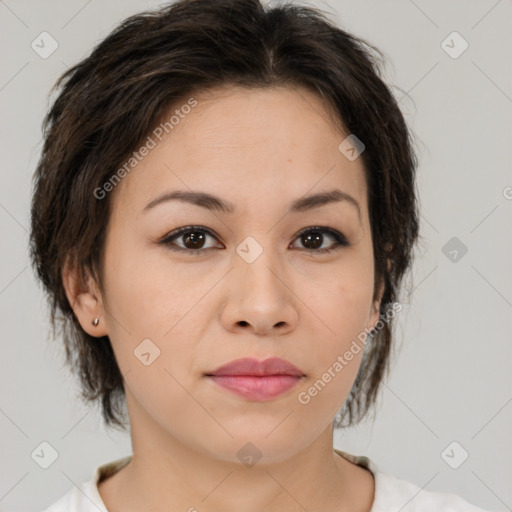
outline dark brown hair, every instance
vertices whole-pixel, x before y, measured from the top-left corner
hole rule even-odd
[[[409,132],[396,100],[381,77],[382,52],[336,26],[321,10],[290,4],[265,8],[256,0],[182,0],[155,11],[142,13],[126,19],[83,60],[61,76],[52,90],[59,91],[43,122],[44,146],[34,177],[30,245],[32,262],[50,302],[53,335],[59,325],[64,341],[67,361],[81,381],[84,400],[100,401],[106,426],[123,428],[124,384],[108,337],[97,339],[83,331],[67,299],[60,274],[68,258],[80,268],[84,277],[89,271],[101,289],[103,248],[110,207],[110,194],[99,200],[93,192],[106,183],[148,136],[172,105],[197,92],[226,84],[258,89],[273,86],[306,87],[326,101],[348,134],[353,133],[366,145],[361,157],[364,163],[375,264],[375,290],[382,279],[385,286],[381,306],[381,315],[395,302],[403,276],[412,262],[412,251],[419,232],[415,181],[416,160]],[[388,321],[366,344],[362,365],[349,395],[337,418],[336,427],[357,423],[369,412],[389,365],[392,342],[392,321]]]

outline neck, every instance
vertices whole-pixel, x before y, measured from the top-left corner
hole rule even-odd
[[[131,424],[133,454],[131,462],[115,475],[100,485],[100,492],[109,510],[122,510],[126,512],[145,510],[156,512],[172,510],[196,511],[251,512],[303,511],[344,512],[359,510],[369,512],[373,501],[373,478],[368,471],[348,461],[334,452],[332,423],[327,426],[314,441],[300,450],[281,454],[276,449],[273,459],[266,457],[239,460],[238,456],[234,456],[247,442],[229,439],[234,449],[224,450],[218,446],[211,446],[211,451],[206,451],[177,439],[168,431],[162,429],[149,422],[139,421]],[[136,418],[140,420],[145,417],[140,415]],[[227,453],[224,458],[218,453]]]

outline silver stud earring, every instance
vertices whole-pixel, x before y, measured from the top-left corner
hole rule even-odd
[[[94,327],[96,327],[99,323],[99,318],[96,318],[91,322]]]

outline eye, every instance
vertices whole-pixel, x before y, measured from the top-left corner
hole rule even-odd
[[[331,228],[327,228],[319,226],[310,227],[303,230],[299,233],[298,237],[302,242],[306,250],[321,253],[327,253],[340,247],[345,247],[350,245],[346,238],[339,232]],[[327,238],[330,238],[335,241],[329,247],[322,247],[325,241],[325,234],[327,234]]]
[[[184,251],[199,254],[204,250],[213,248],[213,246],[205,247],[205,243],[208,237],[215,239],[217,238],[209,230],[200,226],[186,226],[173,231],[160,240],[159,243],[167,246],[173,250]],[[182,243],[176,243],[175,240]]]
[[[209,249],[218,248],[224,248],[213,245],[205,246],[206,242],[209,237],[215,240],[219,239],[208,229],[201,226],[186,226],[170,232],[157,243],[167,246],[170,250],[183,251],[198,255]],[[350,245],[346,238],[335,229],[318,226],[303,229],[296,237],[302,241],[304,250],[319,253],[327,253],[340,247],[345,247]],[[330,246],[323,247],[326,238],[333,240]]]

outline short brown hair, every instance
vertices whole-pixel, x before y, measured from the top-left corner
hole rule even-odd
[[[321,10],[290,4],[264,8],[258,0],[181,0],[155,11],[142,13],[126,19],[83,60],[60,76],[53,89],[60,91],[43,121],[44,146],[35,174],[31,213],[30,249],[33,265],[49,299],[53,332],[59,323],[66,351],[66,360],[81,380],[83,399],[101,402],[106,426],[126,428],[123,422],[124,389],[123,380],[108,337],[97,339],[83,331],[66,297],[61,272],[69,257],[83,270],[92,273],[101,289],[103,248],[110,207],[109,197],[99,201],[93,191],[106,182],[147,136],[173,104],[196,92],[222,85],[262,88],[273,86],[304,86],[326,100],[348,133],[356,135],[366,146],[362,156],[365,171],[375,266],[375,294],[381,279],[385,285],[380,314],[396,301],[400,283],[412,260],[412,250],[419,233],[415,183],[416,161],[410,133],[393,94],[381,78],[380,63],[384,55],[373,46],[337,27]],[[353,425],[364,417],[376,399],[380,384],[388,369],[392,337],[391,320],[367,343],[359,372],[335,426]]]

